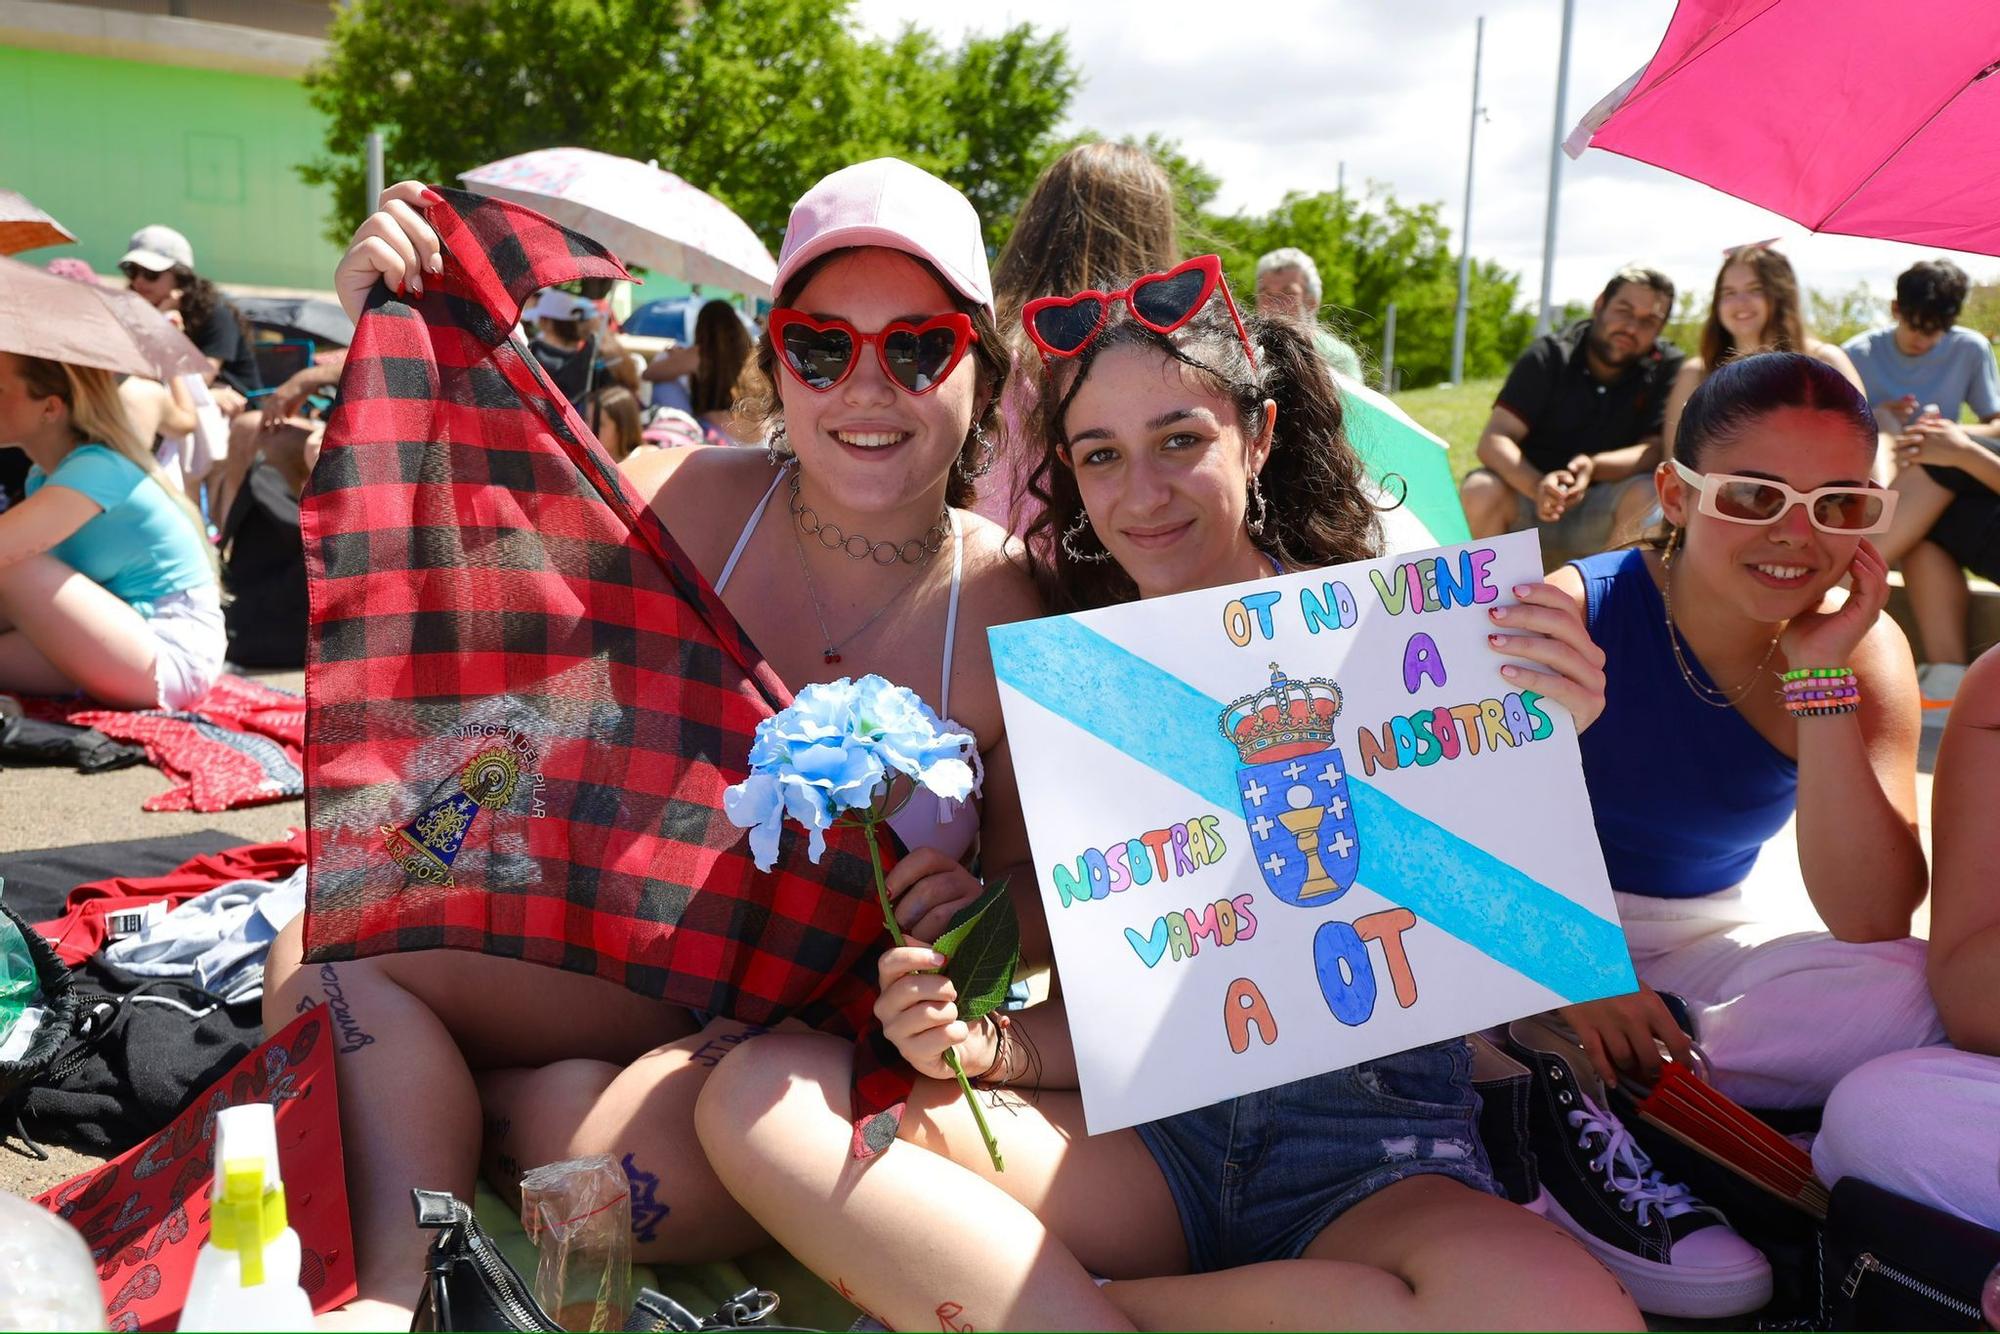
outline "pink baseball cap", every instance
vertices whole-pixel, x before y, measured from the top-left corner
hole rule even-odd
[[[992,285],[981,226],[974,208],[961,192],[937,177],[901,159],[884,157],[843,168],[818,181],[793,207],[778,262],[774,291],[782,291],[791,276],[811,260],[836,249],[869,246],[895,249],[928,261],[959,294],[993,313]]]

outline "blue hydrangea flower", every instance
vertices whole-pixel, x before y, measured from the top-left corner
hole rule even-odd
[[[974,738],[968,733],[948,730],[915,693],[874,675],[811,685],[800,691],[791,707],[761,722],[752,742],[749,777],[725,792],[724,809],[730,821],[749,830],[752,855],[760,870],[774,864],[783,819],[789,816],[809,832],[809,856],[816,863],[824,853],[825,830],[850,811],[867,811],[880,799],[893,776],[903,775],[944,799],[963,800],[973,787]]]

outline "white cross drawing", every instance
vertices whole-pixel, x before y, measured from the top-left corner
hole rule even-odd
[[[1257,839],[1261,841],[1269,837],[1270,832],[1275,826],[1273,821],[1266,816],[1261,815],[1250,825]]]
[[[1274,877],[1278,876],[1287,864],[1287,860],[1274,851],[1261,865]]]
[[[1346,800],[1336,795],[1327,806],[1327,810],[1338,820],[1344,819],[1348,809],[1348,804]]]
[[[1354,842],[1342,831],[1337,831],[1334,837],[1327,841],[1327,847],[1331,849],[1338,858],[1345,860],[1351,856],[1355,846]]]
[[[1252,778],[1243,789],[1244,794],[1250,798],[1254,806],[1261,806],[1263,800],[1269,794],[1269,790]]]
[[[1339,768],[1337,760],[1332,760],[1318,776],[1320,780],[1331,785],[1344,776]]]
[[[1305,766],[1295,761],[1282,771],[1287,778],[1295,782],[1305,771]]]

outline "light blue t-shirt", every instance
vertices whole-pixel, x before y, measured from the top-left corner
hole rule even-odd
[[[1920,409],[1934,403],[1945,418],[1956,421],[1967,404],[1982,422],[2000,414],[2000,373],[1991,344],[1981,332],[1955,325],[1928,354],[1912,358],[1896,348],[1893,326],[1856,335],[1842,346],[1860,374],[1870,406],[1878,406],[1909,394]]]
[[[45,484],[71,489],[103,508],[50,553],[150,617],[155,601],[181,591],[215,582],[211,566],[189,517],[139,465],[103,444],[84,444],[75,448],[48,474],[38,465],[28,471],[24,490],[31,496]]]

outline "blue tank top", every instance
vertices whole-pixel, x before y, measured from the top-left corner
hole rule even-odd
[[[1579,740],[1587,787],[1611,885],[1615,890],[1669,898],[1694,897],[1730,888],[1746,878],[1763,844],[1784,827],[1796,808],[1797,763],[1775,748],[1734,708],[1718,709],[1698,698],[1681,677],[1668,637],[1664,604],[1640,549],[1607,552],[1572,563],[1584,579],[1589,631],[1606,656],[1606,707]],[[1689,667],[1704,684],[1712,684],[1683,641]]]

